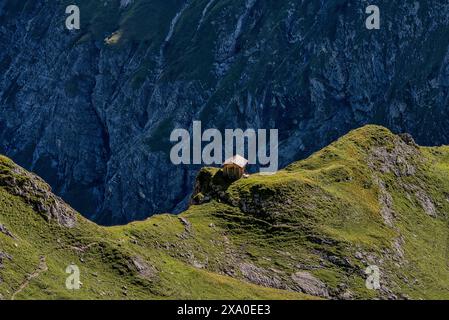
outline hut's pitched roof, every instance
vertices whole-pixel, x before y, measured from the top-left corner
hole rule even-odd
[[[236,155],[230,158],[225,161],[224,165],[231,165],[233,164],[238,166],[241,168],[245,168],[248,163],[248,160],[243,157],[239,155]]]

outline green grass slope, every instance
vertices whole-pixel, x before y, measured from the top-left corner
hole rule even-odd
[[[124,226],[104,228],[87,221],[52,194],[49,188],[42,180],[20,168],[7,158],[0,158],[0,298],[7,299],[306,299],[314,298],[361,299],[449,299],[449,276],[447,260],[449,233],[448,223],[449,199],[449,147],[419,148],[408,135],[396,136],[383,127],[367,126],[352,132],[305,160],[297,162],[271,176],[254,175],[235,182],[226,181],[219,169],[205,168],[199,174],[191,207],[181,215],[160,215]],[[66,267],[74,262],[81,269],[81,290],[71,291],[65,288]],[[380,290],[367,290],[365,269],[369,266],[377,266],[380,271]]]
[[[42,180],[20,168],[7,158],[0,156],[0,299],[286,299],[306,299],[311,297],[300,293],[285,291],[253,284],[197,266],[171,252],[170,247],[177,244],[182,245],[183,223],[177,216],[159,216],[142,223],[118,228],[104,228],[91,223],[75,212],[56,197],[50,193],[50,188]],[[68,275],[64,272],[70,264],[76,264],[80,269],[81,289],[76,291],[67,290],[65,285]],[[210,234],[199,237],[204,241]],[[145,240],[139,238],[148,235]]]

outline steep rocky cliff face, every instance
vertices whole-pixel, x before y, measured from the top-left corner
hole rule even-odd
[[[170,148],[169,135],[173,128],[190,128],[193,120],[202,120],[204,128],[278,128],[281,140],[280,159],[282,165],[309,154],[353,128],[366,123],[380,123],[395,131],[408,131],[422,144],[448,143],[449,36],[449,4],[444,0],[410,1],[375,1],[381,10],[381,29],[369,31],[365,27],[367,1],[335,0],[324,1],[250,0],[158,0],[62,1],[0,0],[0,150],[26,168],[35,171],[51,184],[55,191],[86,216],[104,224],[122,223],[166,211],[175,212],[183,208],[192,189],[197,168],[172,166],[168,156]],[[65,9],[68,4],[78,4],[81,10],[81,30],[65,30]]]

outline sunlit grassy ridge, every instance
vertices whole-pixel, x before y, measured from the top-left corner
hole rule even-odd
[[[399,137],[379,126],[368,126],[352,132],[305,160],[297,162],[272,176],[257,175],[232,183],[223,179],[218,169],[206,168],[199,174],[194,204],[180,216],[162,215],[124,226],[104,228],[87,221],[77,214],[75,227],[63,226],[39,211],[39,200],[51,206],[54,201],[41,193],[37,199],[23,194],[49,188],[4,157],[0,159],[0,223],[6,231],[0,233],[0,295],[5,299],[70,299],[75,298],[92,299],[304,299],[312,295],[329,298],[449,298],[449,276],[447,263],[449,192],[449,147],[424,148],[416,146],[408,136]],[[82,287],[78,292],[65,289],[65,268],[72,262],[80,267]],[[368,265],[377,265],[381,271],[381,289],[376,291],[366,289],[364,271]],[[36,276],[27,281],[29,274]]]

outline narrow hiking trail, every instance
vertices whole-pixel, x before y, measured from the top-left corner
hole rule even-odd
[[[26,276],[25,280],[24,280],[20,286],[13,294],[11,298],[11,300],[15,300],[15,297],[27,287],[32,279],[34,279],[40,276],[40,274],[48,270],[48,267],[46,263],[46,259],[45,256],[41,256],[39,264],[36,270],[32,273]]]

